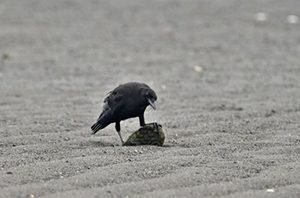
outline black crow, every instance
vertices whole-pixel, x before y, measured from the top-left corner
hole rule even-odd
[[[104,103],[102,112],[99,117],[96,123],[91,127],[93,134],[104,128],[110,124],[115,122],[115,128],[123,144],[124,142],[120,133],[121,128],[120,127],[120,121],[130,118],[139,117],[140,126],[145,126],[144,113],[145,109],[149,104],[155,111],[156,107],[156,103],[157,97],[155,92],[147,85],[143,83],[133,82],[127,82],[129,83],[122,84],[117,87],[112,91],[108,93],[109,95],[104,99]]]

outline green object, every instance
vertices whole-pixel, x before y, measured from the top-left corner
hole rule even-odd
[[[125,141],[124,146],[147,145],[153,145],[162,146],[164,142],[165,136],[161,125],[157,123],[149,123],[139,129],[129,136],[129,138]]]

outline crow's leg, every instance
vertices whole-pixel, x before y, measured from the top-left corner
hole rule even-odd
[[[123,146],[124,142],[120,132],[120,121],[117,121],[115,125],[115,128],[121,140]]]
[[[144,114],[142,114],[139,116],[140,126],[145,126]]]

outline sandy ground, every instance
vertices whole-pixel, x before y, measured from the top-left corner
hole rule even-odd
[[[267,0],[245,1],[235,0],[167,1],[128,0],[120,1],[74,0],[70,1],[26,0],[1,0],[0,5],[0,113],[0,197],[32,198],[37,197],[274,197],[300,197],[300,56],[300,23],[287,23],[288,15],[299,15],[300,0]],[[157,112],[148,107],[145,117],[147,122],[159,122],[165,130],[166,139],[164,147],[149,146],[122,147],[112,124],[94,136],[90,135],[90,127],[99,115],[105,94],[121,83],[130,81],[140,81],[149,84],[159,96]],[[138,127],[138,119],[131,119],[121,123],[123,137],[127,138]]]

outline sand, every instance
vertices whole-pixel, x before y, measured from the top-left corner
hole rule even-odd
[[[300,73],[299,22],[294,15],[299,14],[300,0],[249,1],[227,0],[149,1],[145,0],[103,1],[87,0],[57,1],[35,0],[2,0],[0,4],[0,113],[0,197],[34,198],[39,197],[238,197],[300,197]],[[145,115],[146,122],[160,122],[167,136],[163,147],[147,146],[122,147],[113,124],[91,137],[90,127],[101,113],[103,99],[107,93],[120,84],[130,81],[147,82],[158,94],[157,111],[148,108]],[[140,126],[137,118],[121,122],[123,139],[128,137]]]

